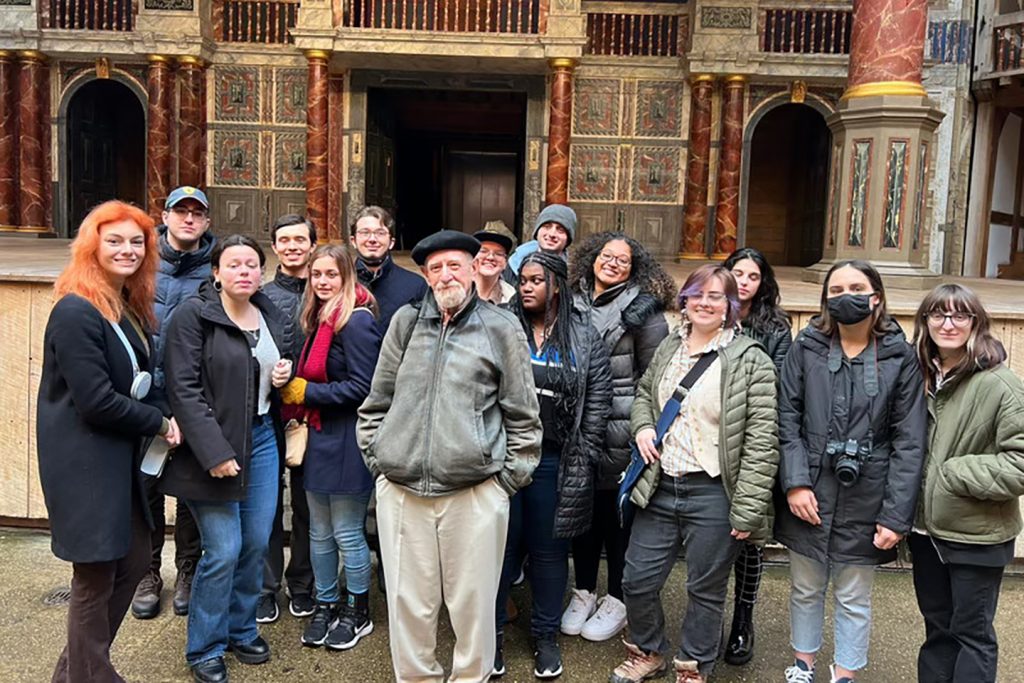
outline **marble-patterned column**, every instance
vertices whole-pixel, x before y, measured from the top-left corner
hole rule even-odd
[[[306,173],[305,178],[307,215],[314,221],[320,238],[327,240],[328,170],[329,62],[330,54],[322,50],[307,50],[305,54],[308,62],[307,101]]]
[[[739,199],[745,88],[747,78],[741,75],[735,75],[726,77],[723,88],[722,105],[722,130],[718,169],[717,198],[715,220],[715,229],[711,259],[722,260],[736,249],[738,233]]]
[[[17,81],[16,69],[13,53],[0,49],[0,231],[13,230],[19,221],[17,197],[17,174],[18,168],[17,135],[17,126],[18,108],[16,103]]]
[[[924,54],[923,48],[927,31],[928,15],[927,0],[855,0],[853,4],[853,23],[851,31],[851,45],[849,75],[845,97],[880,95],[902,95],[925,96],[926,92],[921,85]]]
[[[547,164],[546,203],[567,203],[572,112],[572,76],[576,63],[574,59],[566,58],[559,58],[549,61],[553,72],[549,105],[549,140]]]
[[[691,98],[688,147],[685,186],[686,196],[685,201],[683,231],[680,244],[680,259],[706,259],[705,235],[707,230],[709,165],[711,136],[713,80],[713,75],[701,74],[691,78]]]
[[[342,163],[344,148],[344,98],[345,78],[343,74],[332,74],[329,79],[328,108],[328,180],[327,217],[325,230],[330,241],[342,241],[344,237],[343,223],[342,218],[344,181]]]
[[[44,151],[46,137],[44,127],[48,124],[49,114],[46,108],[49,73],[45,58],[41,53],[34,51],[20,51],[18,57],[20,66],[18,79],[19,133],[18,156],[18,169],[19,173],[18,222],[20,231],[33,232],[50,232],[46,222],[48,189],[44,186],[49,182]]]
[[[155,220],[159,220],[167,196],[171,189],[171,135],[172,125],[173,76],[169,58],[161,55],[150,55],[147,81],[148,99],[147,161],[147,175],[148,209],[150,214]]]
[[[203,86],[204,72],[202,60],[193,56],[182,56],[178,58],[179,107],[178,152],[178,176],[176,184],[201,186],[204,175],[202,157],[205,131],[203,126],[204,114]]]

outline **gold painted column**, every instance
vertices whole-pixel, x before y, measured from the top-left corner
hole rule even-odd
[[[322,50],[307,50],[305,54],[308,62],[307,103],[306,174],[305,178],[307,215],[314,221],[318,231],[318,237],[329,239],[326,219],[328,210],[328,127],[329,105],[329,77],[328,62],[331,54]]]
[[[927,20],[927,0],[854,0],[848,86],[835,113],[826,118],[833,135],[833,144],[822,261],[804,271],[804,280],[821,282],[834,262],[847,259],[868,259],[876,266],[888,287],[922,289],[936,285],[938,278],[929,268],[929,243],[933,222],[929,210],[929,169],[937,152],[934,133],[944,115],[928,98],[921,81]]]
[[[709,180],[712,113],[712,98],[714,86],[714,75],[700,74],[691,79],[691,98],[687,163],[686,170],[684,219],[679,258],[701,260],[707,257],[705,242],[708,214],[708,184]]]
[[[577,61],[569,58],[560,58],[549,61],[553,71],[549,109],[549,140],[547,166],[546,203],[567,203],[572,112],[572,75]]]
[[[718,169],[718,188],[714,238],[711,258],[715,260],[723,260],[736,249],[738,236],[739,196],[744,114],[744,97],[747,77],[740,75],[726,77],[723,88],[722,107],[722,133]]]

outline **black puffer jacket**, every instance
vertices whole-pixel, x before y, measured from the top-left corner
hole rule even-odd
[[[742,334],[753,339],[762,345],[775,366],[777,372],[781,372],[784,360],[793,343],[791,328],[779,329],[772,331],[764,332],[743,326]]]
[[[299,316],[307,280],[287,275],[279,267],[272,281],[263,286],[262,290],[282,313],[283,325],[283,345],[280,350],[281,356],[297,361],[301,354],[305,336],[299,322]]]
[[[593,515],[593,495],[596,466],[605,450],[606,424],[611,407],[612,385],[608,353],[598,332],[579,315],[574,314],[571,340],[577,371],[577,395],[583,398],[577,402],[572,431],[564,444],[559,465],[558,488],[558,502],[555,515],[553,534],[555,538],[573,538],[583,534],[590,528]]]
[[[576,294],[576,308],[581,311],[601,336],[610,355],[610,367],[613,391],[610,416],[607,425],[606,447],[602,452],[597,473],[596,488],[602,490],[618,489],[618,478],[630,461],[630,414],[637,383],[647,368],[659,344],[668,334],[668,326],[663,313],[663,306],[654,296],[640,291],[638,286],[625,283],[594,298],[587,294]]]
[[[799,334],[786,358],[781,375],[779,423],[781,449],[780,482],[783,493],[798,487],[810,487],[817,499],[821,526],[813,526],[792,515],[783,495],[778,502],[774,537],[793,551],[823,563],[830,560],[850,564],[879,564],[895,560],[897,550],[882,551],[873,546],[876,523],[902,534],[908,533],[914,518],[915,504],[921,481],[927,430],[926,398],[916,354],[895,322],[887,331],[852,361],[845,358],[839,341],[810,325]],[[853,487],[841,487],[834,473],[834,456],[825,453],[828,443],[852,439],[873,444]]]

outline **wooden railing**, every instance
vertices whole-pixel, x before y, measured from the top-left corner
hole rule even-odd
[[[342,0],[342,26],[349,28],[382,29],[455,33],[478,33],[535,34],[544,33],[548,0]]]
[[[587,13],[587,41],[584,54],[608,56],[642,56],[673,57],[679,55],[682,36],[679,30],[686,25],[679,15],[608,13]]]
[[[1003,72],[1021,69],[1024,65],[1022,58],[1024,43],[1024,22],[1001,26],[994,28],[994,46],[995,52],[993,68],[994,72]]]
[[[40,5],[44,10],[41,17],[42,28],[59,29],[73,29],[107,31],[132,31],[137,7],[135,0],[44,0],[48,5]]]
[[[852,11],[841,9],[767,9],[762,12],[760,19],[761,48],[762,52],[820,54],[849,54],[852,23]]]
[[[215,31],[218,39],[227,42],[235,42],[269,44],[285,44],[294,42],[289,30],[295,27],[300,4],[299,0],[223,0],[221,13],[215,13]]]

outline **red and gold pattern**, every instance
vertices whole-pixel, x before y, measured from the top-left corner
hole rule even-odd
[[[683,232],[679,257],[701,259],[705,257],[705,236],[707,220],[707,208],[712,109],[713,76],[699,75],[694,78],[691,85],[691,102],[689,134],[689,146],[686,175],[686,194]]]

